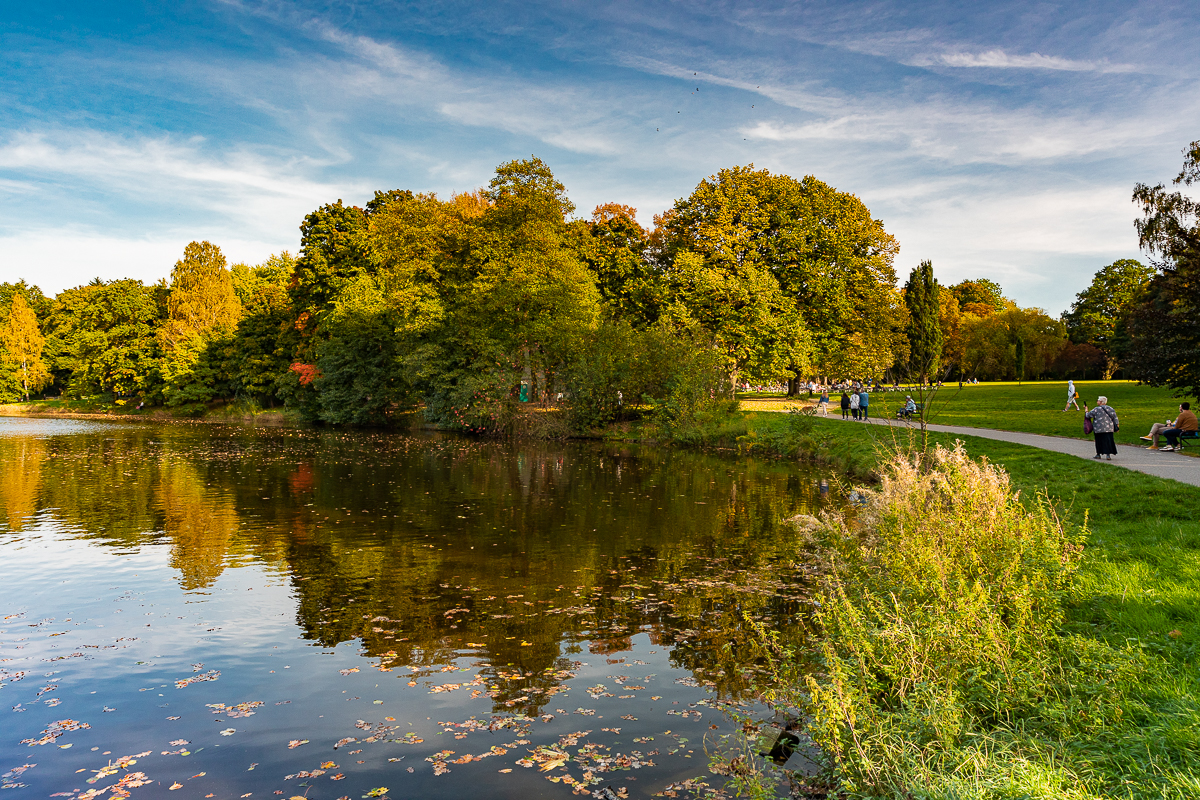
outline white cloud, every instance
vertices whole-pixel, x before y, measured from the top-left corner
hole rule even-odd
[[[174,263],[182,256],[184,248],[190,241],[207,239],[219,245],[229,262],[261,263],[270,254],[286,249],[295,250],[296,243],[231,239],[220,226],[167,233],[157,233],[152,237],[109,235],[83,229],[56,229],[44,228],[0,236],[0,282],[23,279],[38,286],[49,295],[86,283],[97,277],[107,280],[127,278],[139,279],[148,284],[169,276]]]
[[[938,64],[951,67],[974,68],[1021,69],[1035,69],[1073,71],[1091,71],[1107,73],[1137,72],[1137,66],[1126,64],[1113,64],[1106,61],[1075,60],[1036,53],[1022,54],[1010,54],[1001,49],[992,49],[977,53],[961,52],[949,52],[927,59],[916,59],[910,62],[915,65],[927,65]]]

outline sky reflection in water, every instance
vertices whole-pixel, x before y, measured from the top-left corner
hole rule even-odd
[[[130,425],[58,420],[0,419],[0,617],[0,773],[13,798],[158,796],[178,785],[176,797],[361,797],[382,789],[391,797],[569,797],[580,783],[624,789],[630,797],[651,796],[698,775],[713,786],[703,745],[734,729],[719,706],[748,699],[754,664],[741,662],[748,630],[742,613],[793,636],[806,609],[794,533],[779,520],[827,503],[818,475],[777,463],[629,447],[479,442],[450,437],[184,425]]]

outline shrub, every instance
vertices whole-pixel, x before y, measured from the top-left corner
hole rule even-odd
[[[1068,525],[1044,495],[1022,503],[1002,469],[970,459],[960,447],[895,455],[882,467],[880,488],[862,492],[867,504],[856,514],[828,515],[815,533],[825,570],[816,621],[821,635],[816,670],[790,676],[791,701],[803,703],[811,716],[809,733],[830,758],[837,782],[848,792],[875,795],[906,795],[932,771],[950,776],[972,767],[961,748],[998,729],[1016,730],[1062,682],[1063,663],[1059,634],[1066,596],[1079,564],[1087,529]]]

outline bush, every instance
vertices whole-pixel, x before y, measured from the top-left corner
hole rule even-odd
[[[1064,676],[1075,656],[1066,656],[1060,633],[1065,601],[1080,561],[1087,528],[1068,525],[1044,495],[1023,504],[1000,468],[970,459],[960,447],[894,456],[883,466],[881,487],[863,493],[867,504],[857,513],[828,515],[814,532],[825,571],[815,620],[821,637],[815,665],[794,663],[778,697],[802,705],[811,716],[809,733],[829,757],[835,778],[845,792],[875,796],[908,796],[919,785],[930,791],[929,796],[955,796],[958,792],[932,790],[939,780],[958,781],[1005,748],[1017,748],[1018,732],[1030,720],[1044,718],[1047,699],[1072,693]],[[1054,789],[1045,796],[1061,796],[1070,776],[1030,756],[1032,748],[1021,756],[1007,752],[1005,781],[1025,782],[1011,771],[1024,769]],[[1014,735],[988,738],[1000,730]]]

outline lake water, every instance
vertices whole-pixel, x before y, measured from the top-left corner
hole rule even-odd
[[[778,462],[596,444],[546,445],[376,433],[0,418],[0,769],[4,800],[38,797],[304,798],[567,798],[608,786],[621,797],[688,796],[681,783],[721,788],[704,752],[739,727],[724,715],[729,707],[759,714],[748,693],[756,667],[745,658],[749,619],[794,636],[808,607],[794,530],[780,520],[831,503],[826,476]]]

